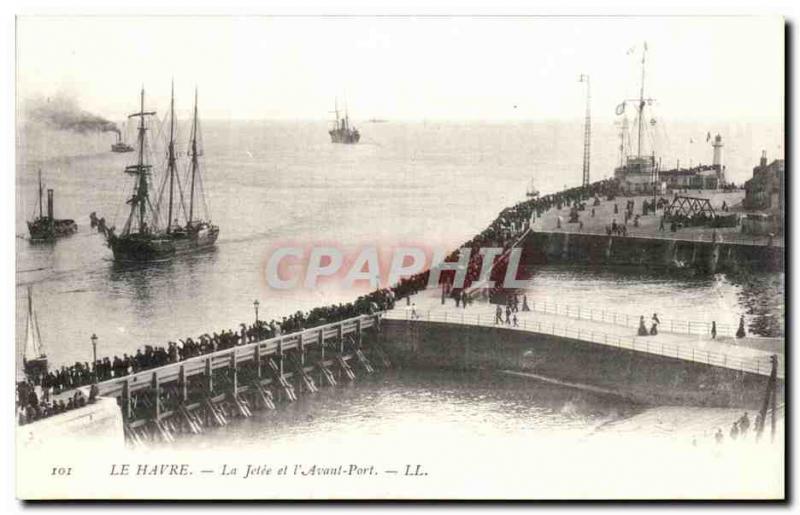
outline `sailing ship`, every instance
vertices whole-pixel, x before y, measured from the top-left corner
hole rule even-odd
[[[54,219],[54,193],[53,189],[47,189],[47,215],[45,216],[43,210],[43,196],[44,190],[42,180],[41,169],[39,171],[38,197],[39,215],[32,221],[27,222],[28,229],[32,240],[37,241],[48,241],[56,239],[56,238],[73,234],[78,230],[77,224],[71,219]]]
[[[346,106],[344,117],[340,118],[340,114],[338,108],[338,100],[335,104],[335,120],[332,127],[329,131],[332,143],[353,144],[358,143],[360,139],[360,134],[357,128],[350,125],[349,115]]]
[[[174,89],[173,85],[170,107],[169,138],[167,149],[167,168],[156,199],[151,198],[152,185],[152,165],[146,162],[146,145],[147,119],[156,113],[145,111],[145,89],[141,90],[139,112],[131,114],[128,118],[138,118],[138,157],[136,163],[125,168],[124,172],[134,177],[133,194],[127,201],[130,206],[129,214],[121,233],[117,235],[113,227],[104,229],[106,239],[116,261],[133,262],[164,261],[176,256],[213,248],[219,233],[219,227],[211,223],[203,192],[199,158],[202,154],[198,144],[199,130],[197,96],[196,90],[189,153],[188,182],[190,180],[187,212],[183,195],[183,186],[177,170],[177,157],[175,149],[175,136],[176,128],[174,106]],[[163,208],[161,200],[168,181],[168,199],[166,225],[161,220]],[[198,189],[205,211],[205,218],[198,218],[195,213],[198,203]],[[180,223],[177,215],[180,207],[186,223]]]
[[[23,356],[23,369],[27,379],[35,384],[40,384],[42,376],[47,374],[48,370],[48,361],[42,343],[37,318],[33,307],[31,286],[28,286],[28,308],[26,329],[25,344]]]
[[[526,196],[529,198],[538,198],[539,194],[538,188],[537,190],[535,186],[534,180],[532,177],[531,180],[526,190]]]

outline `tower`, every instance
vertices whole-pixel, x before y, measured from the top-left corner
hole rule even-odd
[[[723,145],[721,136],[717,133],[712,144],[713,150],[713,159],[712,164],[716,167],[721,167],[721,161],[722,151]]]
[[[591,103],[590,80],[589,75],[585,75],[581,74],[579,81],[586,83],[586,109],[585,116],[584,139],[583,169],[582,184],[583,187],[588,187],[590,183],[590,169],[591,135],[591,110],[590,112]]]

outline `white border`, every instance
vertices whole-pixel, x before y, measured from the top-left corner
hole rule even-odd
[[[158,1],[80,0],[62,4],[44,0],[11,0],[2,3],[0,25],[2,80],[2,109],[0,115],[2,174],[0,220],[10,220],[3,225],[2,270],[2,291],[6,292],[0,299],[0,326],[3,332],[4,359],[0,359],[0,375],[3,379],[4,391],[0,397],[2,437],[0,476],[0,506],[4,513],[17,513],[34,508],[21,503],[14,498],[15,468],[13,454],[14,422],[13,418],[14,358],[14,329],[15,237],[14,233],[15,201],[15,15],[96,14],[103,15],[156,14],[168,15],[195,14],[350,15],[622,15],[783,15],[790,26],[789,55],[795,65],[797,61],[797,32],[800,19],[800,2],[793,0],[696,0],[656,1],[612,0],[593,2],[574,0],[544,0],[536,2],[502,0],[432,1],[428,0],[374,1],[338,0],[335,4],[316,1],[301,1],[183,0]],[[80,512],[86,511],[147,510],[154,513],[163,513],[176,509],[221,512],[231,510],[230,505],[193,506],[161,505],[157,506],[62,505],[48,506],[48,510]],[[793,303],[790,307],[790,334],[796,334],[798,314]],[[792,241],[796,241],[800,229],[797,218],[798,208],[792,210]],[[797,149],[795,135],[787,131],[789,156],[795,158]],[[709,506],[670,506],[683,512],[699,512]],[[794,179],[790,199],[800,198],[800,180]],[[284,512],[291,509],[283,506],[263,506],[273,512]],[[415,512],[431,512],[436,507],[414,506]],[[797,292],[798,279],[792,276],[789,291]],[[746,505],[738,508],[746,510],[762,510],[766,506]],[[306,506],[302,510],[330,509],[330,507]],[[798,88],[794,85],[787,93],[793,97]],[[786,105],[792,107],[789,117],[794,120],[794,103]],[[480,511],[503,508],[479,506]],[[593,509],[619,509],[612,506],[604,507],[594,506]],[[790,409],[790,424],[794,422],[794,409]],[[794,169],[790,160],[788,174],[792,176]],[[572,507],[558,512],[578,510],[582,507]],[[795,485],[789,485],[788,491],[796,493]],[[648,509],[640,504],[633,511]],[[793,358],[791,371],[796,370]],[[794,75],[788,68],[787,77]],[[377,507],[365,506],[369,511]]]

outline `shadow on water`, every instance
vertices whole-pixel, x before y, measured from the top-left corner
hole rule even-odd
[[[178,287],[182,288],[196,283],[197,275],[207,270],[212,269],[218,258],[217,248],[212,248],[176,257],[168,260],[151,262],[122,262],[112,261],[108,271],[108,278],[111,285],[123,293],[129,293],[138,302],[147,303],[156,298],[159,291]]]

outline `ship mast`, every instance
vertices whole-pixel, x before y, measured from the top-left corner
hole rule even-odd
[[[643,131],[643,113],[645,105],[644,93],[645,77],[645,61],[647,49],[647,45],[644,41],[641,64],[641,80],[638,116],[638,129],[637,152],[637,157],[641,158],[641,147]]]
[[[198,168],[197,133],[198,118],[197,101],[197,87],[195,90],[195,96],[193,120],[191,146],[190,154],[191,156],[191,175],[190,198],[189,215],[187,225],[191,224],[193,220],[193,208],[196,172]]]
[[[43,189],[41,173],[41,169],[40,168],[38,172],[39,186],[38,184],[39,192],[39,209],[40,213],[39,218],[43,218],[43,207],[42,203],[43,199]]]
[[[174,122],[175,118],[174,107],[174,82],[173,80],[171,87],[170,120],[170,136],[168,148],[168,168],[170,177],[169,194],[169,201],[167,226],[166,230],[168,234],[171,233],[171,225],[173,218],[173,206],[174,184],[176,161],[174,149]]]
[[[26,359],[36,359],[44,357],[43,348],[38,324],[33,307],[32,300],[32,290],[30,286],[28,288],[28,322],[26,326],[26,344],[24,354]]]
[[[144,163],[144,153],[145,135],[146,129],[144,120],[145,116],[151,115],[155,115],[155,112],[144,112],[144,88],[142,88],[140,98],[140,112],[129,115],[129,118],[138,117],[140,119],[138,128],[139,152],[137,164],[125,168],[125,172],[137,176],[136,190],[129,202],[132,206],[125,233],[129,231],[131,221],[138,206],[139,214],[139,233],[145,233],[145,223],[146,205],[149,201],[147,179],[151,166]]]

